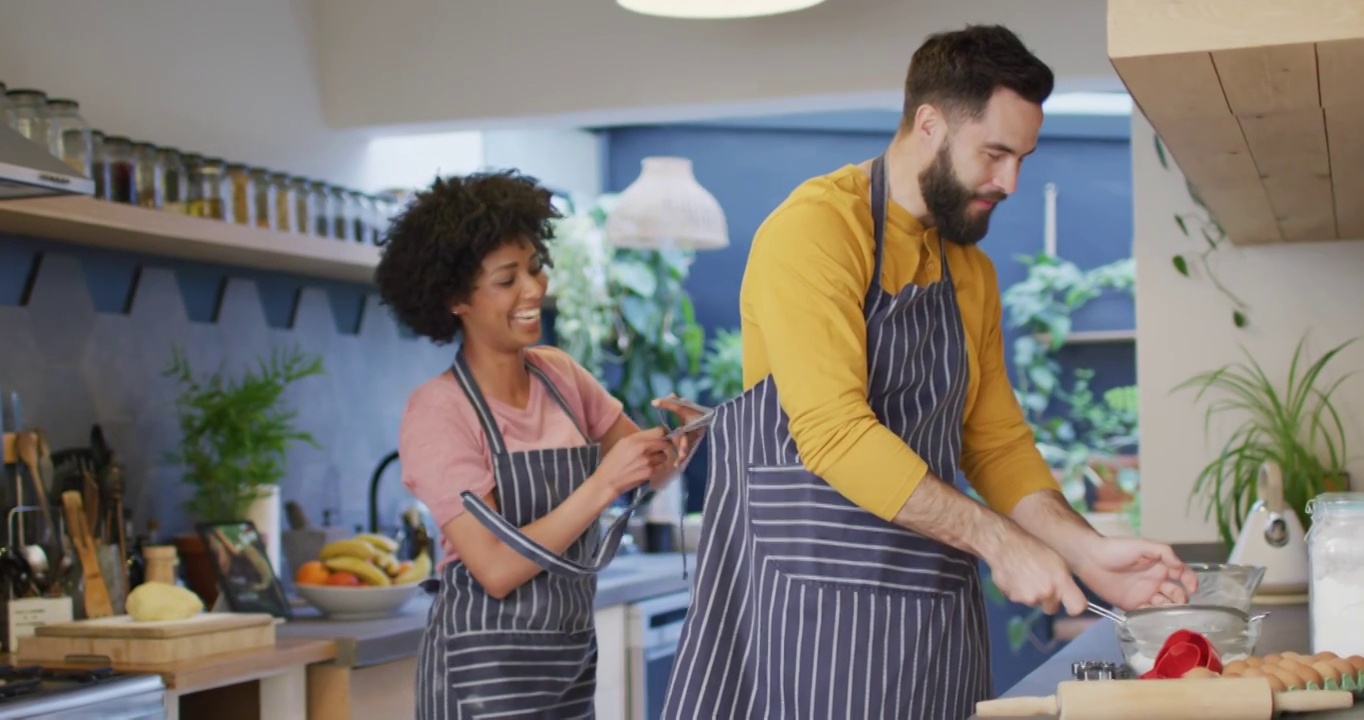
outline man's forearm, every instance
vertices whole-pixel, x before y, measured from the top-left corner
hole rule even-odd
[[[982,558],[989,558],[1011,532],[1017,532],[1014,522],[967,496],[931,473],[924,476],[894,518],[894,523]]]
[[[1063,495],[1056,491],[1048,489],[1031,493],[1020,500],[1009,516],[1022,528],[1042,541],[1064,558],[1073,571],[1077,571],[1089,542],[1101,537],[1083,517],[1073,509]]]

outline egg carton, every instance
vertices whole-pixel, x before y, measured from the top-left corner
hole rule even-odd
[[[1342,668],[1336,667],[1329,672],[1322,672],[1314,666],[1324,661],[1315,660],[1313,656],[1294,654],[1288,655],[1296,664],[1314,668],[1306,673],[1293,671],[1278,664],[1279,654],[1267,656],[1275,659],[1267,664],[1263,656],[1253,668],[1261,668],[1267,665],[1271,665],[1290,675],[1297,675],[1298,682],[1283,689],[1287,691],[1322,690],[1347,691],[1357,696],[1364,696],[1364,670],[1357,655],[1354,663],[1349,659],[1336,657],[1327,664],[1345,663],[1347,667],[1353,666],[1353,672],[1341,672]],[[1232,676],[1239,676],[1243,661],[1235,661],[1225,664],[1231,668]],[[1327,676],[1322,683],[1314,681],[1309,676]],[[1229,671],[1224,668],[1224,675]]]

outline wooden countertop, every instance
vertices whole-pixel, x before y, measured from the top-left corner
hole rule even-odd
[[[336,657],[336,642],[329,640],[294,638],[278,638],[274,647],[270,647],[219,654],[189,661],[160,664],[114,664],[115,669],[121,672],[159,674],[168,689],[181,695],[260,679],[274,675],[286,668],[330,661]],[[89,667],[89,663],[58,663],[43,661],[44,667],[73,668]],[[25,662],[6,652],[3,661],[19,665]]]
[[[1054,694],[1059,682],[1072,679],[1072,662],[1099,661],[1123,662],[1112,622],[1100,622],[1090,627],[1013,687],[1001,693],[1000,697],[1033,696],[1045,696]],[[1308,653],[1310,649],[1309,616],[1307,605],[1255,605],[1251,612],[1271,612],[1263,622],[1261,636],[1255,651],[1257,655],[1288,651]],[[1320,720],[1364,719],[1364,703],[1357,700],[1355,707],[1345,710],[1295,714],[1287,717]]]

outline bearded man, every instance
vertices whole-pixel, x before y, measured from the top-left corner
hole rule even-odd
[[[740,293],[745,393],[720,405],[710,432],[710,466],[693,595],[665,703],[665,718],[964,718],[992,692],[986,615],[976,559],[988,564],[995,584],[1012,601],[1074,616],[1086,610],[1087,599],[1075,579],[1118,608],[1186,601],[1197,580],[1168,546],[1138,538],[1102,538],[1066,501],[1038,449],[1006,374],[998,281],[991,259],[979,248],[994,208],[1016,190],[1021,162],[1035,150],[1054,74],[1006,27],[975,26],[931,36],[913,55],[908,71],[901,124],[883,155],[804,182],[764,221],[753,241]],[[973,500],[955,486],[959,470],[985,502]]]

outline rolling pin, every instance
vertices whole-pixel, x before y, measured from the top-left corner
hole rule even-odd
[[[978,702],[976,712],[982,718],[1033,717],[1056,717],[1060,720],[1269,720],[1283,712],[1305,712],[1349,708],[1353,703],[1352,692],[1318,690],[1275,692],[1265,678],[1217,678],[1194,679],[1067,681],[1060,682],[1053,696],[1005,698]]]

